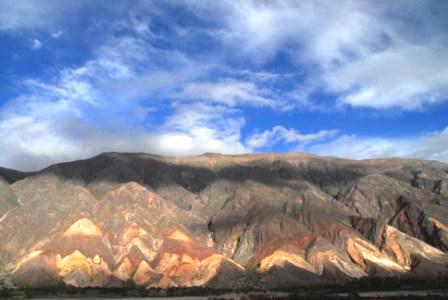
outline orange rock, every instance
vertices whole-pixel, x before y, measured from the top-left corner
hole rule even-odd
[[[368,275],[359,267],[359,266],[348,261],[341,257],[336,251],[332,250],[325,251],[319,251],[313,255],[309,259],[311,264],[316,270],[319,275],[323,275],[324,269],[329,267],[339,271],[351,278],[360,278]]]
[[[176,240],[184,242],[188,242],[187,243],[192,241],[190,237],[186,234],[183,232],[179,230],[175,230],[170,234],[168,236],[169,239]]]
[[[405,273],[406,269],[399,264],[394,261],[388,256],[380,252],[378,248],[372,244],[359,238],[355,237],[356,238],[349,238],[347,241],[347,250],[348,254],[352,260],[360,266],[363,270],[367,270],[367,263],[371,263],[391,272],[401,273]]]
[[[317,273],[313,266],[308,263],[302,256],[280,250],[276,250],[274,253],[267,257],[266,257],[260,261],[257,271],[261,273],[265,273],[270,269],[275,266],[280,267],[284,267],[286,262],[292,264],[297,267],[308,271],[313,273]]]

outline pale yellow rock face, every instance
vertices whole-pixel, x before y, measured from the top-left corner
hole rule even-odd
[[[57,264],[59,275],[66,284],[77,287],[101,287],[106,285],[109,279],[112,274],[106,262],[97,255],[92,259],[86,257],[80,252],[76,250],[75,252],[59,260]]]
[[[285,267],[286,263],[290,263],[297,267],[313,273],[317,273],[316,269],[310,264],[301,256],[293,253],[286,252],[281,250],[278,250],[269,256],[261,260],[260,265],[257,271],[261,273],[267,272],[270,269],[275,266],[280,267]]]
[[[95,255],[93,259],[93,261],[95,264],[99,264],[103,261],[102,260],[98,255]]]
[[[398,264],[402,266],[407,270],[411,270],[412,259],[409,252],[404,250],[397,236],[397,230],[390,226],[385,226],[385,242],[383,248],[387,251],[392,252]]]
[[[168,237],[169,239],[176,240],[184,242],[188,242],[187,243],[192,241],[190,237],[189,237],[184,233],[179,230],[175,230],[175,231],[171,233]]]
[[[71,254],[63,258],[58,264],[59,276],[62,277],[64,282],[69,285],[77,287],[87,287],[92,286],[91,279],[94,273],[93,269],[92,264],[83,254],[78,251],[76,251]]]
[[[90,277],[92,274],[92,269],[89,260],[80,252],[76,250],[76,251],[69,255],[64,257],[60,260],[58,264],[59,274],[60,276],[64,277],[71,273],[74,270],[78,268],[82,268]]]
[[[386,245],[394,254],[399,262],[400,262],[406,267],[410,269],[411,259],[411,255],[418,255],[423,257],[429,260],[442,264],[448,264],[448,255],[440,250],[422,241],[408,235],[402,232],[391,226],[386,226],[385,231]]]
[[[354,261],[365,270],[366,268],[366,261],[372,263],[392,272],[405,273],[407,270],[402,266],[380,251],[377,247],[370,243],[366,241],[362,240],[358,238],[349,238],[347,241],[347,250],[349,255],[352,259]]]
[[[87,218],[84,218],[77,221],[73,224],[70,227],[64,234],[64,236],[72,236],[76,235],[89,236],[102,236],[102,232],[101,231],[97,226],[97,225]]]

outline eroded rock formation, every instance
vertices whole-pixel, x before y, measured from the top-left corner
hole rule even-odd
[[[111,287],[132,286],[161,288],[203,286],[220,288],[255,287],[271,288],[344,282],[368,276],[433,277],[448,274],[448,228],[446,222],[448,215],[448,165],[436,162],[394,159],[355,161],[298,154],[268,154],[229,156],[213,154],[191,157],[174,158],[137,154],[108,153],[91,159],[55,165],[39,172],[27,174],[0,168],[0,270],[8,274],[16,285],[27,287],[52,287],[66,285],[80,287]]]

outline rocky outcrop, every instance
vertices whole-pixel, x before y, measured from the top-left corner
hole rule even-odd
[[[412,271],[410,275],[419,276],[431,276],[429,275],[446,276],[448,273],[448,254],[434,247],[391,226],[386,226],[383,235],[383,248],[387,251],[392,254],[396,261],[407,270]]]

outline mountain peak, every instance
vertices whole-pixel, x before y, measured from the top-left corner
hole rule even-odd
[[[94,222],[87,218],[82,218],[71,225],[68,230],[64,233],[64,236],[73,236],[77,235],[88,236],[102,236],[102,232],[99,228]]]

